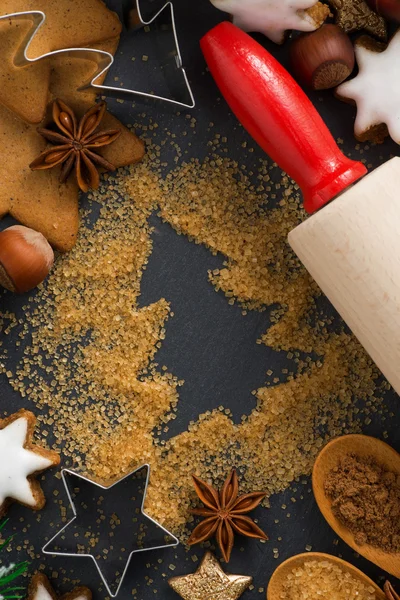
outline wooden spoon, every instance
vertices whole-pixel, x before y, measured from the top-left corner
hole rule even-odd
[[[311,553],[307,552],[302,554],[297,555],[287,560],[278,567],[273,574],[270,580],[267,591],[267,600],[281,600],[284,596],[284,584],[288,576],[294,569],[299,567],[312,560],[328,560],[336,565],[344,571],[348,572],[354,577],[361,580],[365,584],[367,584],[374,588],[377,600],[387,600],[385,593],[370,579],[361,571],[349,563],[337,557],[327,554],[315,552]]]
[[[358,553],[389,573],[400,579],[400,553],[392,553],[381,550],[368,544],[359,545],[355,542],[353,534],[336,519],[331,508],[331,501],[324,493],[324,483],[329,472],[339,464],[341,458],[352,453],[362,457],[373,457],[377,463],[400,475],[400,454],[387,444],[375,438],[367,436],[354,434],[340,437],[328,443],[318,456],[314,465],[312,480],[314,495],[321,512],[334,531],[351,547]]]

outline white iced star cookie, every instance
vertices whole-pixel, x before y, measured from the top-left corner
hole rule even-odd
[[[38,482],[34,479],[34,475],[53,466],[58,465],[61,460],[56,452],[32,445],[32,437],[36,421],[35,416],[30,411],[22,410],[5,419],[0,420],[0,517],[4,515],[10,503],[16,501],[37,510],[42,508],[45,503],[44,495]]]
[[[41,573],[36,573],[31,580],[28,591],[28,600],[58,600],[57,596],[54,591],[47,577]],[[61,596],[60,600],[92,600],[92,594],[89,588],[83,587],[76,587],[72,591]]]
[[[211,0],[212,4],[219,9],[233,15],[233,23],[247,32],[257,32],[262,33],[276,43],[283,43],[285,30],[295,30],[309,32],[318,29],[329,14],[329,8],[315,0]]]
[[[400,29],[392,39],[386,49],[382,52],[376,43],[365,35],[356,42],[356,57],[359,68],[359,74],[353,79],[344,83],[337,88],[337,95],[342,99],[355,101],[357,105],[357,114],[354,131],[357,139],[361,141],[371,140],[381,142],[388,133],[394,141],[400,144]]]

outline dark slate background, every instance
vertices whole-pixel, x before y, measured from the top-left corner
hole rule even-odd
[[[168,322],[166,338],[157,356],[158,363],[167,365],[169,371],[186,382],[181,389],[178,418],[170,424],[169,437],[186,429],[190,421],[206,410],[223,405],[231,409],[237,422],[244,413],[249,414],[256,404],[250,391],[264,384],[266,371],[270,368],[276,371],[284,366],[285,356],[254,343],[269,324],[268,312],[243,315],[239,307],[229,305],[223,294],[217,294],[207,281],[207,270],[222,266],[223,256],[212,256],[206,248],[191,243],[154,216],[154,250],[143,278],[140,303],[144,306],[163,297],[170,301],[175,317]],[[225,17],[207,1],[174,0],[183,60],[198,104],[191,114],[198,122],[192,136],[182,137],[180,133],[188,129],[187,110],[178,114],[161,103],[144,107],[139,103],[109,101],[111,109],[124,123],[147,122],[151,116],[159,124],[160,140],[165,129],[176,133],[178,142],[188,156],[205,157],[209,151],[207,143],[213,136],[207,129],[211,121],[215,123],[214,131],[229,137],[229,155],[255,170],[262,151],[256,148],[253,153],[245,153],[242,147],[244,141],[254,147],[250,139],[227,109],[206,69],[198,44],[200,37]],[[307,544],[315,551],[328,552],[350,561],[380,583],[384,574],[367,561],[356,557],[353,551],[336,537],[319,512],[310,489],[310,482],[305,478],[295,488],[272,498],[270,510],[259,509],[255,515],[270,537],[270,542],[263,544],[243,539],[237,540],[228,571],[253,576],[255,589],[244,594],[243,600],[263,597],[272,571],[286,558],[304,551]],[[70,579],[91,587],[97,600],[106,596],[91,559],[43,557],[39,548],[56,532],[60,522],[60,511],[53,495],[55,489],[67,503],[61,481],[48,473],[43,479],[43,486],[49,502],[39,517],[27,509],[14,504],[10,510],[7,533],[15,532],[14,550],[5,557],[14,561],[27,559],[26,542],[34,547],[37,559],[31,560],[30,572],[42,565],[59,593],[71,589]],[[203,550],[197,546],[189,553],[181,546],[177,549],[135,555],[119,597],[128,598],[135,587],[139,600],[155,599],[173,600],[178,596],[167,586],[166,577],[193,572],[198,564],[191,557],[202,557]],[[137,33],[124,35],[109,80],[112,85],[115,75],[126,85],[150,92],[166,89],[149,48],[149,38]],[[354,154],[353,123],[355,112],[352,107],[335,100],[329,91],[322,94],[312,94],[311,98],[336,137],[344,140],[345,152]],[[400,418],[383,421],[378,417],[364,431],[380,438],[386,430],[390,444],[400,451]],[[5,376],[0,376],[0,414],[14,412],[20,408],[35,408],[10,389]],[[368,159],[376,166],[398,153],[398,146],[387,140],[384,145],[369,151]],[[5,292],[2,297],[2,307],[23,314],[24,300]],[[286,65],[287,44],[280,49],[261,36],[256,37]],[[399,407],[397,395],[389,392],[384,402],[398,416]],[[159,6],[158,0],[144,0],[144,9],[150,13]],[[120,0],[108,0],[108,5],[123,14]],[[118,496],[113,499],[115,512],[124,513]],[[174,149],[167,146],[165,158],[173,163]],[[130,60],[133,54],[138,58],[147,53],[150,61]],[[273,559],[273,548],[279,548],[279,559]],[[10,218],[1,222],[1,228],[11,225]],[[296,503],[290,501],[293,494],[298,499]],[[176,566],[174,571],[169,569],[170,563]]]

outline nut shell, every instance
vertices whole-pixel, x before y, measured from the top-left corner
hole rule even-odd
[[[290,54],[292,70],[301,83],[315,90],[322,90],[336,87],[350,75],[355,65],[355,52],[351,41],[347,34],[338,26],[331,24],[325,24],[317,31],[299,36],[292,44]]]
[[[46,278],[54,262],[54,254],[52,248],[42,234],[24,226],[16,225],[4,230],[0,234],[0,284],[7,289],[13,292],[22,293],[29,291],[35,287]]]

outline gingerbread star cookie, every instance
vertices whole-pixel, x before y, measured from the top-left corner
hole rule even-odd
[[[42,120],[45,112],[48,96],[47,91],[50,79],[50,66],[48,61],[43,61],[20,68],[15,68],[14,61],[16,50],[21,44],[32,27],[32,21],[0,20],[0,102],[5,106],[18,114],[26,121],[32,123],[37,123]]]
[[[77,184],[73,176],[64,184],[59,183],[60,167],[47,171],[32,171],[28,166],[46,148],[46,142],[37,132],[35,126],[26,124],[0,105],[0,219],[9,213],[20,223],[42,233],[53,247],[64,252],[70,250],[76,243],[79,226],[79,193]],[[103,121],[104,127],[111,129],[122,129],[122,134],[111,148],[105,147],[101,154],[117,167],[133,163],[142,159],[144,152],[143,143],[114,117],[107,112]],[[85,111],[86,105],[76,101],[73,105],[80,117]]]
[[[83,81],[87,81],[93,77],[97,69],[96,65],[92,61],[59,55],[52,60],[52,71],[49,92],[52,99],[61,98],[80,116],[96,102],[96,90],[89,88],[80,92],[75,91],[81,86]],[[121,124],[119,120],[109,113],[106,113],[101,126],[107,129],[121,129],[121,135],[112,145],[101,148],[99,152],[104,158],[118,167],[134,164],[142,159],[144,155],[144,144],[133,132]],[[114,55],[118,45],[118,39],[114,38],[98,45],[99,49],[109,52]],[[107,75],[105,74],[96,81],[101,84]]]
[[[59,168],[47,171],[30,171],[29,164],[45,149],[46,143],[36,130],[36,126],[27,124],[0,105],[0,218],[10,213],[17,221],[42,233],[54,247],[61,251],[68,251],[75,245],[79,228],[78,187],[72,177],[63,185],[58,182]],[[52,60],[49,94],[50,98],[59,97],[68,103],[79,117],[94,103],[96,94],[94,90],[88,89],[83,92],[76,92],[77,88],[94,75],[97,66],[92,61],[68,57],[60,55]],[[99,153],[107,160],[117,167],[133,164],[141,160],[144,154],[144,144],[134,133],[124,126],[110,113],[106,113],[102,125],[107,129],[120,129],[122,133],[115,143],[108,147],[100,148]],[[114,53],[119,40],[115,38],[98,45],[102,49]]]
[[[217,560],[211,552],[206,552],[198,569],[195,573],[184,576],[171,578],[168,583],[184,600],[237,600],[250,585],[252,582],[252,578],[248,576],[225,574]]]
[[[285,31],[290,29],[308,32],[316,30],[329,15],[329,8],[315,0],[211,0],[212,4],[221,10],[231,14],[235,25],[248,32],[257,32],[262,33],[276,43],[283,43]]]
[[[51,172],[32,172],[28,165],[45,149],[46,143],[37,132],[35,126],[29,125],[21,120],[6,109],[0,105],[0,219],[9,213],[20,223],[41,232],[53,246],[63,251],[71,249],[75,245],[79,224],[78,199],[78,189],[76,184],[72,179],[62,186],[58,180],[59,173],[55,170]]]
[[[0,517],[4,515],[10,503],[16,501],[37,510],[43,508],[45,501],[44,495],[39,484],[33,476],[51,467],[59,464],[60,458],[57,453],[32,444],[32,438],[36,420],[32,412],[21,410],[9,417],[0,421]]]
[[[88,0],[83,3],[79,0],[0,0],[0,15],[32,10],[42,10],[46,16],[46,21],[37,32],[30,45],[28,52],[29,58],[36,58],[48,52],[73,47],[97,47],[103,41],[118,37],[121,31],[121,24],[116,14],[108,9],[101,0]],[[48,91],[51,63],[48,59],[22,67],[15,67],[14,62],[15,54],[32,28],[32,22],[29,18],[25,21],[12,19],[0,21],[0,50],[2,58],[0,65],[0,102],[29,123],[39,123],[44,117],[48,96]]]
[[[394,141],[400,144],[400,29],[392,39],[388,47],[383,51],[379,51],[380,47],[370,38],[363,36],[357,41],[355,50],[359,71],[358,75],[353,79],[344,83],[337,88],[337,94],[341,99],[354,101],[357,106],[357,115],[355,123],[355,137],[361,141],[371,140],[381,142],[388,133]]]
[[[385,20],[371,9],[365,0],[328,0],[329,3],[336,12],[336,22],[345,32],[350,33],[364,30],[375,36],[379,39],[383,40],[387,40],[387,28]]]
[[[1,0],[0,9],[0,14],[5,15],[17,12],[37,10],[44,12],[46,16],[46,21],[38,31],[31,43],[28,53],[30,58],[35,58],[47,52],[61,49],[88,46],[107,40],[121,33],[122,27],[117,14],[109,10],[102,0],[60,0]]]
[[[28,596],[27,600],[59,600],[53,589],[47,577],[41,573],[36,573],[32,578],[28,590]],[[60,600],[92,600],[92,594],[89,588],[85,587],[78,587],[60,597]]]

